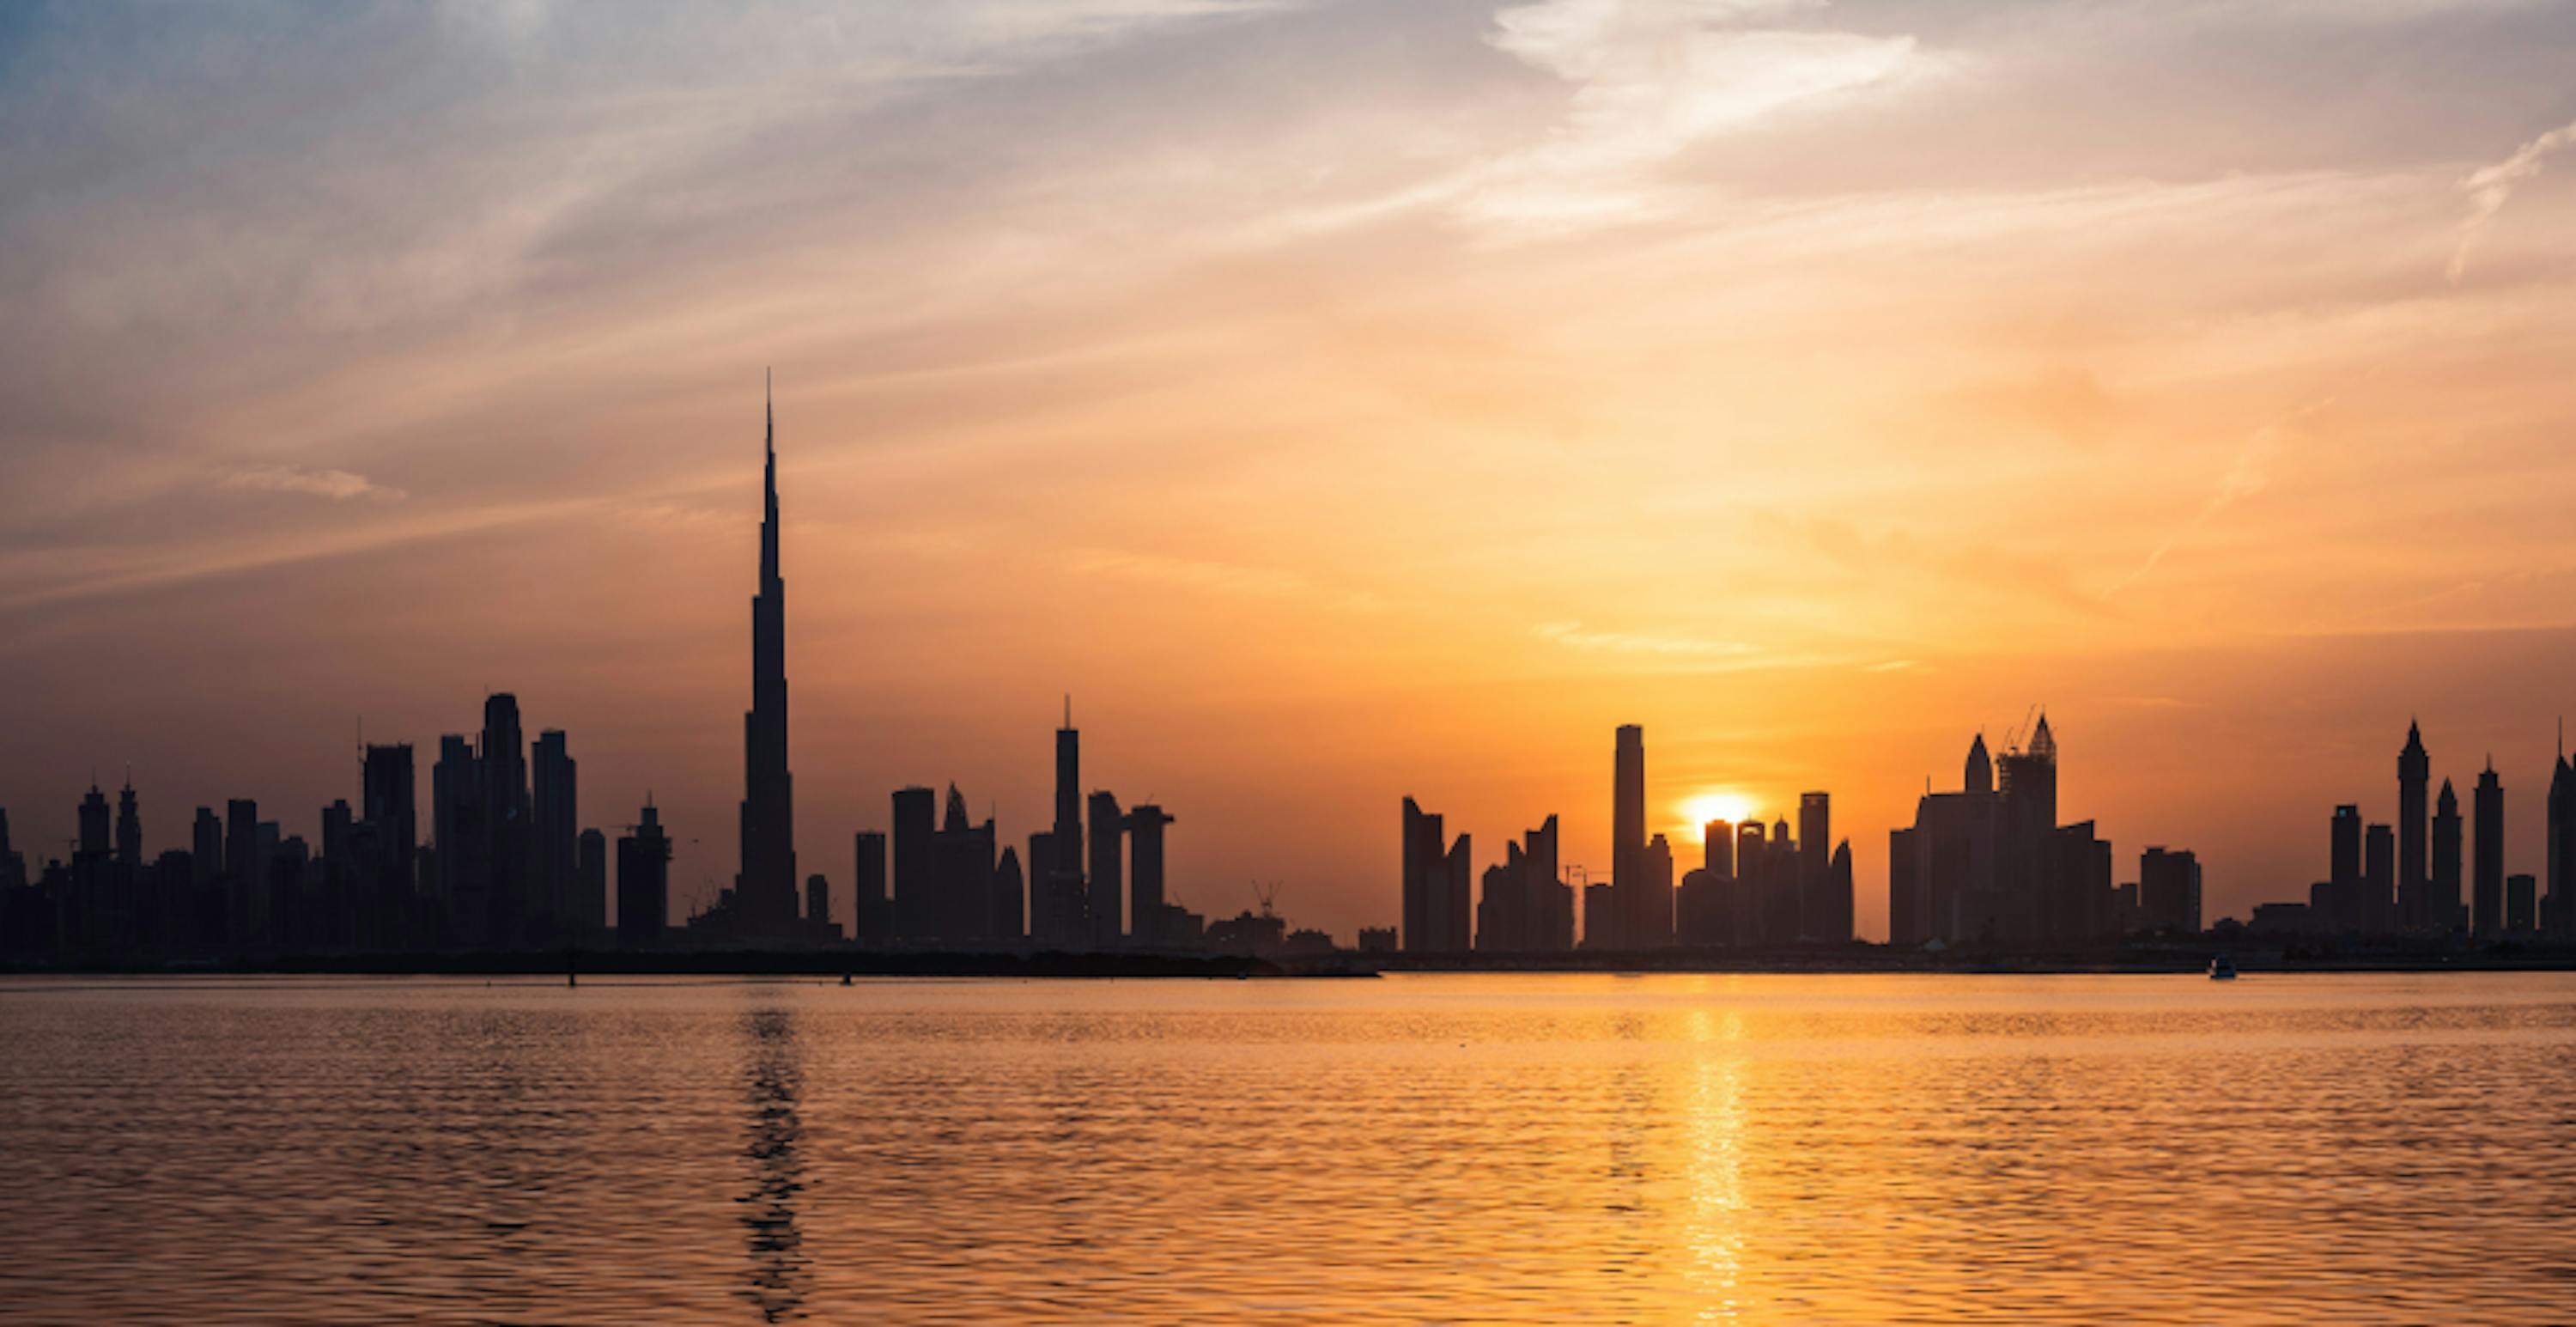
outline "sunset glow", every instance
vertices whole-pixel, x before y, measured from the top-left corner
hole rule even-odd
[[[1749,795],[1725,791],[1713,791],[1694,795],[1682,804],[1682,821],[1675,841],[1696,846],[1701,840],[1710,821],[1724,821],[1731,825],[1740,825],[1758,809]]]
[[[798,849],[846,895],[852,832],[885,826],[891,789],[953,780],[1012,837],[1048,823],[1049,733],[1071,692],[1090,781],[1168,805],[1175,896],[1227,915],[1275,876],[1283,912],[1341,935],[1394,921],[1398,801],[1437,804],[1490,865],[1504,839],[1559,814],[1567,861],[1608,868],[1612,728],[1644,725],[1657,830],[1784,813],[1821,788],[1854,852],[1860,931],[1880,935],[1889,837],[1927,787],[1956,788],[1966,744],[2046,703],[2064,747],[2062,807],[2115,842],[2123,881],[2151,842],[2199,851],[2213,919],[2316,879],[2331,806],[2371,790],[2378,819],[2409,717],[2420,717],[2437,778],[2471,779],[2490,750],[2521,815],[2547,781],[2556,713],[2576,705],[2576,197],[2569,9],[2504,1],[2135,6],[1651,0],[1372,4],[1160,0],[766,5],[27,6],[0,23],[1,207],[0,685],[11,752],[0,785],[22,842],[63,844],[89,770],[133,767],[159,844],[195,806],[255,795],[300,835],[353,784],[354,735],[424,744],[473,727],[487,688],[575,735],[586,804],[628,815],[651,791],[676,835],[675,909],[734,871],[765,369],[775,367]],[[2515,821],[2512,870],[2537,871],[2544,840]]]

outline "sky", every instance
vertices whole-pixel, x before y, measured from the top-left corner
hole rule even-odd
[[[500,689],[572,741],[587,822],[615,829],[650,795],[678,836],[674,906],[709,897],[735,867],[765,369],[775,375],[800,861],[847,907],[853,830],[884,827],[892,788],[954,782],[1018,844],[1049,817],[1052,730],[1070,693],[1090,784],[1168,808],[1174,895],[1223,916],[1275,880],[1282,914],[1341,934],[1398,917],[1399,801],[1412,794],[1497,861],[1505,839],[1559,814],[1567,859],[1607,874],[1613,727],[1645,725],[1652,821],[1695,860],[1699,808],[1742,804],[1773,818],[1823,788],[1854,851],[1862,932],[1884,935],[1887,830],[2043,704],[2061,747],[2061,816],[2097,820],[2125,881],[2150,843],[2200,852],[2210,917],[2306,894],[2337,802],[2393,819],[2395,759],[2411,717],[2462,797],[2490,755],[2506,786],[2510,867],[2540,870],[2540,803],[2576,664],[2576,5],[2535,0],[2164,0],[2154,3],[1813,0],[965,0],[961,3],[34,3],[0,18],[0,800],[22,851],[59,855],[82,790],[133,774],[150,847],[183,846],[191,807],[246,795],[308,837],[330,798],[356,797],[359,738],[434,747]]]

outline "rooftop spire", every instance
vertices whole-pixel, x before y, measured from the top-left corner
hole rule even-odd
[[[764,369],[765,456],[764,477],[764,520],[762,528],[761,579],[764,590],[778,581],[780,571],[779,540],[779,504],[777,495],[774,438],[774,401],[769,370]]]

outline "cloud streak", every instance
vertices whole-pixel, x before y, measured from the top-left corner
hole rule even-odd
[[[2539,175],[2547,158],[2576,143],[2576,121],[2532,138],[2503,161],[2480,168],[2463,179],[2459,187],[2468,196],[2470,211],[2461,223],[2447,273],[2454,283],[2465,275],[2473,248],[2511,197],[2517,187]]]
[[[339,469],[310,469],[281,464],[255,467],[234,472],[224,477],[219,486],[226,490],[308,495],[340,502],[356,499],[398,500],[405,496],[402,490],[378,484],[357,473]]]
[[[1653,172],[1700,141],[1753,128],[1784,114],[1925,72],[1934,65],[1911,36],[1874,36],[1842,31],[1746,26],[1822,8],[1821,0],[1543,0],[1497,13],[1488,41],[1498,50],[1576,85],[1568,115],[1542,143],[1493,163],[1465,188],[1457,208],[1474,220],[1547,231],[1647,216],[1659,210]]]

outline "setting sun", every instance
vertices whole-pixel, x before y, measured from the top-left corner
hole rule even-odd
[[[1755,804],[1749,796],[1731,791],[1709,791],[1693,795],[1682,802],[1680,808],[1691,839],[1695,842],[1704,828],[1711,821],[1722,820],[1738,826],[1748,817],[1755,814]]]

